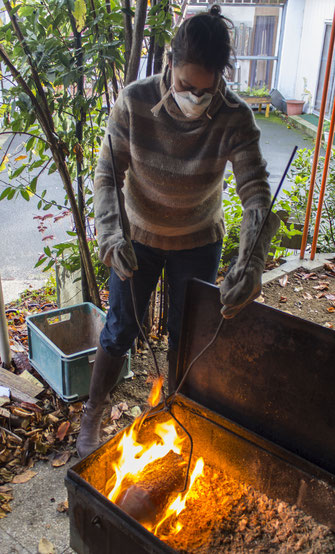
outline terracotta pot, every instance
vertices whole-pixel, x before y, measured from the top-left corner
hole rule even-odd
[[[302,113],[302,110],[305,102],[304,101],[294,100],[286,100],[286,109],[287,115],[298,115]]]

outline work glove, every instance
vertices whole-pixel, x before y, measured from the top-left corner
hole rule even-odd
[[[113,246],[110,252],[110,265],[113,269],[119,278],[123,281],[133,276],[133,271],[138,269],[137,260],[135,252],[132,244],[130,239],[127,240],[121,237]]]
[[[249,303],[260,295],[262,288],[262,275],[267,257],[271,241],[280,226],[280,221],[277,215],[271,211],[262,231],[245,272],[243,278],[240,280],[243,270],[260,228],[268,210],[264,208],[249,208],[244,211],[240,232],[240,237],[239,254],[236,262],[228,272],[224,280],[220,286],[220,291],[221,301],[223,305],[221,312],[224,317],[228,319],[233,317],[243,308]]]

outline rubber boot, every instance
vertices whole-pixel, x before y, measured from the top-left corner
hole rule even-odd
[[[106,405],[106,400],[109,394],[116,384],[126,357],[127,356],[118,357],[114,357],[104,351],[99,343],[96,355],[90,385],[89,394],[89,398],[84,408],[84,413],[81,420],[81,427],[76,444],[78,454],[81,458],[85,457],[99,446],[100,438],[100,428],[103,412]]]
[[[168,393],[171,394],[175,391],[176,387],[176,379],[177,361],[178,355],[177,351],[171,350],[169,350],[167,355],[168,363]]]

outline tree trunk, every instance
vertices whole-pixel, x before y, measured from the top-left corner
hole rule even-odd
[[[126,85],[136,80],[137,78],[141,55],[143,38],[147,7],[147,0],[137,0],[136,6],[134,26],[132,43],[129,61],[125,82]]]
[[[125,58],[124,77],[125,81],[127,76],[130,57],[132,46],[132,37],[133,33],[132,29],[131,0],[122,0],[122,5],[124,10],[123,17],[124,21],[125,43]]]

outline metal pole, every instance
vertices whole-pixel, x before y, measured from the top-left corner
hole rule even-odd
[[[323,126],[327,97],[329,82],[335,39],[335,9],[334,11],[333,20],[326,67],[324,85],[320,110],[316,141],[312,169],[311,171],[310,186],[307,203],[306,213],[300,253],[300,259],[304,258],[307,241],[308,230],[311,213],[312,204],[315,181],[320,150]]]
[[[329,136],[327,146],[323,171],[322,179],[319,196],[319,200],[316,219],[310,258],[312,260],[314,260],[316,249],[321,217],[322,210],[326,184],[328,173],[330,159],[332,152],[333,139],[334,135],[335,119],[335,99],[334,101],[332,113],[330,125]]]
[[[5,312],[5,307],[2,288],[1,279],[1,274],[0,277],[0,354],[3,367],[9,368],[11,364],[11,357],[9,341],[7,322]]]

